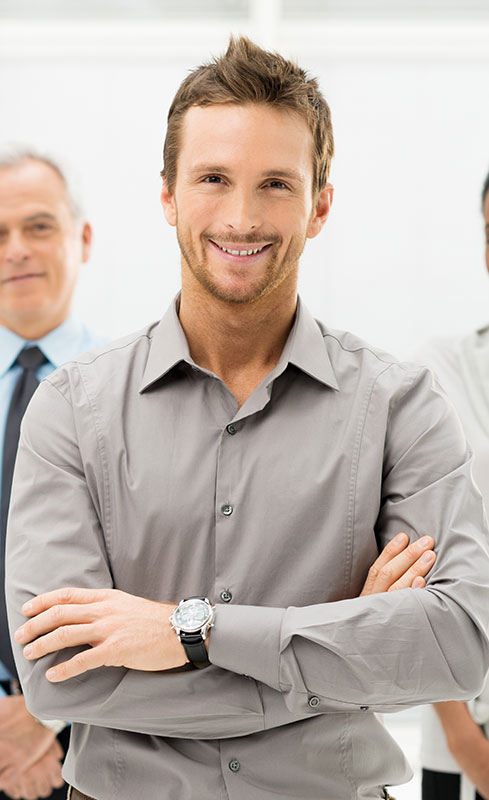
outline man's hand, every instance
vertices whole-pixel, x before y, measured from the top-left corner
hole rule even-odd
[[[425,577],[433,565],[436,559],[436,555],[433,551],[434,541],[430,536],[425,536],[409,545],[409,537],[404,533],[400,533],[389,542],[371,567],[360,596],[387,592],[405,588],[423,588],[426,584]]]
[[[22,607],[23,614],[32,618],[14,633],[17,641],[27,645],[24,649],[24,656],[30,660],[71,647],[91,645],[91,649],[83,650],[68,660],[48,670],[45,676],[52,682],[59,682],[101,666],[122,666],[133,669],[149,671],[166,670],[182,666],[188,661],[183,648],[171,626],[168,619],[177,604],[155,602],[114,589],[97,590],[76,588],[65,588],[37,596]]]
[[[450,701],[442,703],[437,703],[433,706],[441,722],[445,735],[448,748],[459,765],[462,772],[466,773],[468,777],[484,800],[489,800],[489,741],[485,737],[480,727],[472,718],[465,703],[456,701]]]
[[[46,677],[52,682],[60,682],[101,666],[122,666],[133,669],[149,671],[162,671],[183,666],[187,661],[184,650],[168,620],[176,604],[159,603],[112,589],[95,590],[76,588],[65,588],[37,596],[23,606],[22,612],[31,619],[15,632],[15,639],[25,645],[24,657],[33,660],[68,647],[91,646],[64,662],[47,670]],[[409,540],[406,534],[399,534],[386,547],[370,569],[361,596],[410,587],[416,588],[425,586],[424,577],[432,566],[436,557],[432,550],[434,543],[432,537],[425,537],[407,547]]]
[[[45,727],[26,710],[24,696],[8,696],[0,699],[0,789],[4,788],[3,782],[18,778],[20,774],[32,764],[37,761],[53,747],[57,755],[58,759],[62,758],[62,750],[55,738],[54,732]]]
[[[15,800],[19,798],[26,800],[36,800],[40,797],[48,797],[55,788],[60,788],[64,782],[61,773],[61,762],[62,752],[56,739],[48,751],[36,762],[19,774],[17,773],[10,778],[0,780],[0,788],[7,794]]]

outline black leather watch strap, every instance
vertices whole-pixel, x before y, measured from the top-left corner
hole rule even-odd
[[[180,640],[185,650],[187,656],[189,660],[196,668],[201,669],[210,665],[207,652],[204,641],[200,632],[192,633],[187,633],[182,631],[180,635]]]

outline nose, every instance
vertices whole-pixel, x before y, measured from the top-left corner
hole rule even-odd
[[[237,188],[228,194],[227,201],[224,211],[224,217],[223,221],[227,229],[238,235],[244,235],[259,228],[262,224],[262,207],[259,199],[253,191],[245,188]]]
[[[30,255],[30,249],[24,237],[19,232],[11,231],[8,237],[5,248],[4,253],[6,261],[12,264],[20,264],[26,261]]]

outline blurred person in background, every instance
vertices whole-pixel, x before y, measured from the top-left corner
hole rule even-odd
[[[192,71],[181,84],[170,108],[164,152],[162,202],[167,222],[176,228],[181,254],[182,290],[160,322],[75,360],[41,382],[24,419],[13,488],[7,545],[7,594],[17,662],[30,709],[37,715],[73,720],[70,748],[63,769],[75,800],[155,800],[265,800],[272,797],[300,800],[374,800],[390,797],[388,786],[409,780],[411,768],[375,713],[453,697],[464,700],[480,690],[489,661],[489,559],[482,503],[470,476],[470,455],[457,417],[428,370],[401,363],[346,332],[333,331],[314,319],[297,296],[299,261],[307,239],[317,237],[327,219],[334,191],[327,180],[334,148],[330,111],[316,80],[291,61],[241,38],[231,40],[227,53]]]
[[[39,381],[72,357],[105,340],[91,331],[71,314],[72,299],[81,264],[90,258],[91,229],[60,168],[54,161],[31,150],[12,147],[0,152],[0,458],[1,538],[0,567],[1,580],[0,621],[0,790],[0,797],[27,798],[48,797],[59,800],[67,795],[61,773],[61,762],[69,740],[69,727],[61,720],[38,720],[28,712],[20,689],[7,628],[4,585],[5,535],[13,469],[22,415]]]
[[[447,702],[425,707],[423,713],[421,758],[423,766],[422,800],[489,800],[489,744],[486,725],[489,721],[489,685],[476,700],[467,704],[462,702]],[[486,508],[489,508],[489,325],[461,338],[434,341],[418,352],[417,359],[434,370],[457,411],[474,454],[473,474],[485,500]],[[484,182],[482,197],[482,207],[486,245],[485,252],[486,267],[489,271],[489,173]]]

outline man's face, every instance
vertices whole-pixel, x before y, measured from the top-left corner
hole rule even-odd
[[[485,253],[486,265],[489,272],[489,192],[487,192],[485,198],[483,208],[485,229],[486,243],[486,248]]]
[[[66,194],[64,184],[56,172],[45,163],[29,160],[17,166],[0,169],[0,323],[27,338],[39,338],[63,322],[68,314],[80,264],[88,259],[91,233],[88,224],[81,225],[75,221]]]
[[[191,108],[185,115],[177,164],[176,184],[172,195],[163,186],[162,199],[167,221],[176,226],[182,257],[183,279],[190,278],[198,283],[206,292],[223,301],[235,303],[250,303],[267,296],[285,282],[296,286],[298,264],[306,239],[318,234],[327,216],[332,198],[332,187],[328,186],[313,203],[312,190],[313,171],[312,156],[312,137],[305,121],[297,115],[262,104],[218,105]]]

